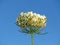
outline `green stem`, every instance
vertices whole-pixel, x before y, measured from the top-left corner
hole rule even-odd
[[[33,45],[34,45],[34,34],[31,34],[32,44]]]

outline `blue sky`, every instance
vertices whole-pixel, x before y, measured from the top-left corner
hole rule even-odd
[[[0,45],[31,45],[31,38],[30,37],[32,36],[18,32],[18,30],[20,30],[18,26],[16,26],[15,22],[16,24],[16,18],[19,16],[20,12],[26,12],[31,11],[42,14],[45,14],[47,18],[48,19],[46,28],[44,29],[45,33],[47,30],[48,34],[46,35],[35,35],[34,39],[35,37],[35,45],[60,45],[60,0],[0,0]]]

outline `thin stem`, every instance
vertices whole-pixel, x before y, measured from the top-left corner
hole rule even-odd
[[[34,45],[34,34],[31,34],[32,44],[33,45]]]

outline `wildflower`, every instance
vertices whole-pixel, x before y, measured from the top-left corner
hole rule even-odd
[[[41,31],[42,28],[46,27],[46,25],[47,19],[45,15],[40,15],[42,14],[33,13],[32,11],[30,12],[26,12],[28,13],[21,12],[16,21],[17,25],[21,28],[21,32],[28,34],[31,34],[32,41],[32,45],[34,45],[34,34],[42,34]],[[45,33],[44,32],[44,34],[45,34]]]

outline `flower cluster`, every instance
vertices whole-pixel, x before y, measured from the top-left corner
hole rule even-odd
[[[46,22],[47,20],[46,16],[35,13],[34,14],[31,10],[31,12],[26,12],[28,13],[21,12],[19,16],[18,17],[16,22],[18,26],[23,30],[20,30],[24,33],[33,34],[31,33],[41,34],[41,29],[45,27],[46,26]]]
[[[22,12],[17,19],[17,25],[21,27],[27,27],[40,28],[44,28],[46,26],[46,22],[47,20],[46,16],[35,13],[34,14],[31,10],[31,12],[24,13]]]

